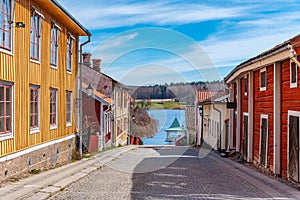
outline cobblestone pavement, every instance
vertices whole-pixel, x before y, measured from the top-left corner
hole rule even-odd
[[[206,156],[203,152],[190,148],[182,147],[147,147],[135,149],[121,156],[102,168],[93,172],[49,199],[154,199],[256,199],[300,199],[300,192],[294,188],[252,170],[242,165],[225,158],[220,157],[214,153],[210,153]]]

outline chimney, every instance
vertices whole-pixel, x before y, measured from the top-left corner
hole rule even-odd
[[[93,65],[93,69],[94,69],[99,72],[101,72],[101,68],[100,67],[101,63],[101,59],[92,59]]]
[[[84,53],[82,54],[83,60],[83,64],[84,64],[90,67],[91,65],[91,58],[92,54],[88,53]]]

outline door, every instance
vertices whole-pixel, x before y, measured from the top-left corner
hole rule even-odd
[[[261,138],[260,155],[260,163],[265,166],[266,166],[267,150],[267,137],[268,133],[267,135],[268,120],[265,118],[261,118]]]
[[[299,180],[299,117],[290,115],[289,118],[289,177],[298,182]]]
[[[243,157],[246,161],[247,160],[248,154],[248,115],[244,115],[244,121],[243,134],[244,132],[243,136],[244,134],[243,147]]]

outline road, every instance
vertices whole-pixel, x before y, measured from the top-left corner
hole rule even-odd
[[[196,149],[183,147],[164,146],[166,147],[148,147],[138,148],[127,153],[119,157],[103,167],[91,173],[49,199],[129,199],[235,199],[300,199],[300,192],[294,188],[273,178],[268,177],[231,160],[219,157],[216,153],[203,150],[199,151]]]

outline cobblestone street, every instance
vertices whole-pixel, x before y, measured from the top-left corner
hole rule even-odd
[[[210,153],[206,156],[206,152],[184,147],[148,147],[138,148],[127,153],[114,160],[100,169],[93,172],[51,198],[52,199],[157,199],[299,199],[300,195],[299,191],[285,184],[258,173],[242,165],[225,158],[220,157],[214,153]]]

